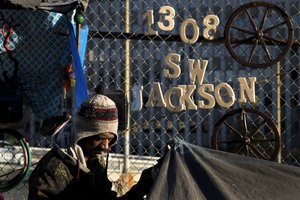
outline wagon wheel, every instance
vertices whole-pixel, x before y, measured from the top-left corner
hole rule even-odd
[[[226,47],[233,58],[241,64],[251,67],[260,68],[264,68],[273,65],[282,59],[290,49],[293,43],[293,30],[290,18],[285,12],[284,10],[273,4],[265,2],[255,2],[246,4],[238,8],[229,18],[226,24],[224,32]]]
[[[281,145],[280,135],[276,126],[270,118],[265,114],[254,109],[241,108],[229,112],[219,119],[215,125],[213,135],[211,139],[212,148],[219,150],[226,151],[233,153],[240,154],[246,156],[254,157],[267,160],[279,161]]]

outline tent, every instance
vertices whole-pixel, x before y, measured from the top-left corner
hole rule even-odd
[[[211,149],[193,145],[175,137],[171,144],[171,148],[159,161],[160,169],[158,173],[155,177],[155,183],[146,199],[153,200],[163,199],[166,200],[181,200],[185,199],[192,200],[269,200],[280,200],[285,199],[294,200],[298,200],[300,196],[300,168],[293,166],[269,161]]]

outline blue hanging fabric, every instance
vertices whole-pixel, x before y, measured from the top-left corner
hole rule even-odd
[[[82,63],[79,55],[78,50],[76,43],[75,36],[73,26],[70,22],[69,30],[70,28],[70,41],[71,49],[73,60],[73,65],[75,73],[75,82],[76,80],[75,87],[75,107],[76,111],[77,111],[82,102],[88,97],[88,93],[86,81],[84,72],[83,67],[83,61]]]
[[[80,47],[79,52],[79,56],[81,60],[81,67],[82,65],[83,69],[85,69],[84,62],[85,55],[87,43],[88,36],[88,32],[89,30],[87,25],[83,25],[82,27],[81,25],[80,32],[79,45]],[[74,22],[72,22],[73,28],[75,35],[76,38],[76,23]]]

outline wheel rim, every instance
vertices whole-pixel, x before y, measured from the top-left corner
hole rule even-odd
[[[231,111],[227,113],[222,117],[218,120],[214,128],[214,132],[211,141],[212,147],[213,149],[220,150],[252,157],[268,160],[279,161],[281,146],[281,141],[279,133],[277,127],[269,117],[263,113],[257,110],[253,109],[248,109],[244,108]]]
[[[7,155],[12,155],[12,159],[4,159],[6,163],[2,163],[0,181],[0,192],[5,192],[15,187],[19,184],[29,175],[31,163],[31,154],[30,149],[24,137],[18,132],[14,130],[10,129],[5,129],[0,131],[1,136],[3,137],[1,141],[1,145],[2,153],[1,157],[2,159],[7,157]],[[22,156],[18,158],[15,157],[13,148],[18,147],[18,153],[22,152]],[[7,141],[3,138],[9,138]],[[14,162],[17,158],[17,163]]]
[[[263,68],[271,66],[281,60],[287,53],[290,49],[293,43],[293,30],[290,18],[281,8],[273,4],[265,2],[253,2],[239,7],[229,18],[226,24],[224,32],[226,47],[233,58],[241,64],[251,67],[258,68]]]

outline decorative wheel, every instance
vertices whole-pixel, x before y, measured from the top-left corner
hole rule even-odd
[[[29,174],[30,170],[31,160],[31,155],[29,147],[26,142],[23,136],[18,132],[14,130],[10,129],[0,130],[0,192],[5,192],[13,188],[23,181]]]
[[[224,32],[226,47],[233,58],[241,64],[251,67],[260,68],[264,68],[273,65],[282,59],[290,49],[293,43],[293,30],[290,18],[281,8],[273,4],[265,2],[251,2],[253,3],[246,4],[238,8],[229,18],[226,24]]]
[[[277,127],[269,117],[263,113],[257,110],[253,109],[241,108],[229,112],[219,119],[215,125],[214,131],[213,135],[211,139],[212,148],[233,153],[240,154],[246,156],[254,157],[267,160],[279,161],[280,157],[281,143],[280,136]]]

